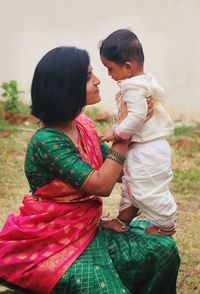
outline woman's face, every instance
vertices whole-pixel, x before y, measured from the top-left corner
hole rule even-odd
[[[101,99],[100,95],[99,94],[100,92],[98,86],[100,84],[100,80],[93,74],[91,65],[89,65],[88,68],[88,78],[86,88],[86,105],[90,105],[98,103]]]

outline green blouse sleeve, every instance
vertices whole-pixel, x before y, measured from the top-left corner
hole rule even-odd
[[[33,142],[40,164],[44,166],[48,169],[50,173],[54,173],[56,177],[61,178],[68,181],[70,184],[76,188],[80,188],[86,179],[93,169],[88,163],[84,161],[80,155],[78,150],[71,140],[66,136],[62,133],[56,130],[48,129],[42,129],[37,131],[34,142]]]
[[[108,154],[110,147],[105,143],[101,143],[100,146],[102,152],[103,158],[103,160],[104,162]]]

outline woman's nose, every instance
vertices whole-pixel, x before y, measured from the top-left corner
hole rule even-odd
[[[100,81],[98,77],[94,75],[93,84],[95,85],[99,85],[100,83]]]

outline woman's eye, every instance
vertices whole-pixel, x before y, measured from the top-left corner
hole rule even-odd
[[[92,73],[90,71],[87,75],[87,80],[89,81],[91,79]]]

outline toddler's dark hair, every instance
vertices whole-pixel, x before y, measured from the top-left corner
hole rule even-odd
[[[100,55],[108,60],[112,61],[116,63],[121,64],[125,63],[127,61],[136,60],[139,64],[143,65],[144,61],[144,55],[142,46],[139,40],[135,34],[131,31],[127,29],[119,29],[110,34],[107,38],[102,41],[100,45]]]

